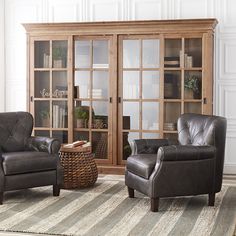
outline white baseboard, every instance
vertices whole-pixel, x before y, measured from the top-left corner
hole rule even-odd
[[[226,164],[224,165],[224,169],[223,173],[227,175],[228,174],[236,175],[236,164]]]

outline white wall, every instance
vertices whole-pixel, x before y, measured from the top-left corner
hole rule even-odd
[[[6,111],[5,110],[5,66],[4,49],[5,45],[4,36],[4,0],[0,0],[0,112]]]
[[[26,39],[24,30],[20,23],[25,22],[55,22],[78,21],[125,20],[154,19],[204,18],[207,17],[214,17],[218,19],[219,23],[216,31],[216,48],[214,98],[214,113],[220,115],[227,117],[228,121],[227,142],[225,168],[225,173],[236,173],[236,109],[235,105],[236,95],[236,62],[235,58],[236,52],[236,0],[133,0],[19,0],[7,0],[5,3],[5,54],[6,94],[5,98],[6,102],[6,111],[21,110],[26,110]],[[2,69],[3,61],[3,57],[1,54],[0,69]],[[4,105],[4,98],[0,103],[0,110]],[[0,93],[2,97],[2,89],[1,88]],[[1,78],[3,72],[1,71]]]

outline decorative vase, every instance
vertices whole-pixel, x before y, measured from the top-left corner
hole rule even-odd
[[[184,95],[185,99],[193,99],[194,97],[193,90],[191,89],[185,89],[184,91]]]
[[[49,117],[45,118],[42,118],[42,127],[49,127],[50,121]]]
[[[85,120],[83,119],[77,119],[77,128],[85,128]]]

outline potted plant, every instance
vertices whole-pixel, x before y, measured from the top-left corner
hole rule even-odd
[[[199,77],[195,75],[187,75],[184,82],[185,94],[185,98],[190,99],[194,98],[197,99],[201,97],[201,82]]]
[[[88,123],[89,115],[89,107],[85,106],[78,106],[77,108],[76,106],[74,111],[77,125],[77,128],[86,128]]]
[[[50,121],[50,114],[48,110],[41,110],[40,115],[41,119],[42,127],[49,127]]]
[[[66,67],[65,62],[65,61],[67,57],[67,48],[63,47],[54,47],[52,50],[53,63],[53,67],[58,68]]]

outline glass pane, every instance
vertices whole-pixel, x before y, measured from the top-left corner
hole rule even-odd
[[[53,67],[56,68],[66,68],[67,66],[67,50],[68,46],[67,45],[67,41],[53,41],[52,44],[52,53]]]
[[[62,143],[68,143],[68,132],[66,131],[53,131],[52,133],[52,137],[55,138],[59,139],[61,142]]]
[[[53,128],[67,128],[68,126],[68,114],[67,103],[64,101],[55,101],[57,102],[53,102],[52,108],[53,122]]]
[[[92,132],[92,152],[95,153],[95,158],[98,159],[107,159],[108,157],[108,134],[105,132]]]
[[[178,134],[176,133],[165,133],[164,136],[164,138],[169,139],[172,144],[178,144]]]
[[[155,39],[151,40],[144,40],[142,41],[143,49],[143,56],[142,61],[144,69],[145,68],[158,68],[159,66],[159,40]]]
[[[164,98],[167,99],[177,99],[181,98],[181,72],[179,71],[165,71],[164,76]]]
[[[93,74],[93,83],[92,98],[97,98],[95,99],[104,98],[108,98],[108,72],[106,71],[94,71]]]
[[[90,82],[90,72],[88,71],[75,71],[74,93],[74,97],[77,98],[89,98],[90,96],[89,91],[90,85],[89,80]]]
[[[106,102],[97,101],[93,101],[92,104],[93,109],[94,113],[93,120],[93,128],[96,129],[107,129],[108,127],[108,103]]]
[[[184,104],[184,113],[195,113],[200,114],[202,113],[202,109],[200,108],[202,108],[201,103],[194,103],[188,102]]]
[[[123,160],[127,160],[127,159],[131,154],[131,150],[130,143],[135,139],[139,139],[139,133],[135,132],[123,132]]]
[[[138,40],[124,40],[123,43],[123,67],[126,68],[139,68],[140,66],[140,41]]]
[[[35,127],[50,127],[50,105],[49,101],[35,101],[35,115],[34,113],[35,121]]]
[[[180,59],[181,43],[181,39],[166,39],[165,42],[165,48],[164,65],[166,67],[179,67],[180,65]]]
[[[79,131],[75,131],[74,134],[73,141],[82,140],[90,141],[89,140],[89,132]]]
[[[129,124],[130,128],[135,130],[139,129],[139,103],[137,102],[123,102],[123,120],[125,119],[127,120],[126,125],[123,121],[123,129],[125,129],[127,128],[127,124]],[[124,118],[125,117],[127,118]]]
[[[52,97],[57,98],[67,98],[68,93],[67,82],[67,72],[63,71],[53,71],[52,74]]]
[[[91,42],[89,41],[75,41],[75,68],[89,68],[91,63],[90,54],[90,48]]]
[[[137,71],[124,71],[123,74],[123,98],[126,99],[134,99],[139,98],[139,72]]]
[[[35,75],[34,92],[35,94],[33,95],[37,98],[46,98],[50,97],[50,76],[48,71],[46,72],[41,71],[37,71],[36,73],[35,71]]]
[[[143,102],[142,105],[143,105],[142,110],[142,129],[145,130],[159,130],[159,103],[157,102]]]
[[[39,130],[35,130],[34,132],[34,136],[50,137],[50,132],[49,131]]]
[[[159,82],[160,80],[159,75],[159,71],[143,71],[143,76],[142,81],[143,85],[142,98],[145,99],[155,99],[159,98]]]
[[[201,71],[187,71],[185,72],[184,81],[184,95],[185,99],[201,99],[202,95],[202,75]]]
[[[108,49],[108,41],[106,40],[101,40],[97,41],[93,41],[93,67],[96,68],[108,68],[109,66],[109,59],[108,54],[109,56]]]
[[[202,39],[200,38],[193,38],[189,39],[185,39],[185,46],[184,61],[184,65],[186,68],[197,67],[202,67]]]
[[[34,67],[37,68],[48,68],[50,65],[50,46],[49,41],[35,41],[34,56]]]
[[[84,101],[76,101],[75,107],[74,110],[75,119],[74,120],[75,124],[73,125],[77,128],[88,128],[89,126],[89,118],[91,117],[90,112],[90,102]]]
[[[142,138],[145,139],[158,139],[160,137],[159,133],[142,133]]]
[[[168,130],[172,131],[177,129],[177,120],[179,117],[181,113],[181,104],[179,103],[173,103],[168,102],[164,103],[164,130]]]

